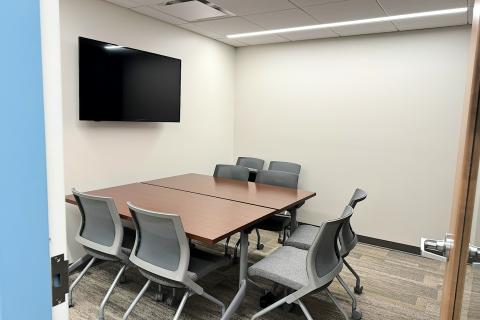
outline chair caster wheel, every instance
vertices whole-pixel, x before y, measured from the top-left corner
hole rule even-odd
[[[268,293],[261,297],[260,298],[260,306],[261,308],[265,308],[274,303],[276,299],[274,295],[270,292],[268,292]]]
[[[354,288],[354,292],[359,295],[361,295],[363,291],[363,286],[357,286]]]
[[[358,320],[362,319],[362,312],[357,310],[353,310],[352,313],[352,319],[354,320]]]
[[[264,244],[257,244],[257,250],[263,250],[264,248]]]

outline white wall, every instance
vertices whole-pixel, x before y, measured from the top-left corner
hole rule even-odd
[[[430,30],[289,43],[241,48],[237,50],[235,125],[235,156],[256,156],[269,160],[284,160],[297,162],[303,165],[300,184],[302,188],[318,192],[316,197],[299,210],[299,220],[317,224],[326,219],[338,216],[356,186],[368,190],[368,199],[359,206],[353,219],[355,228],[359,234],[417,246],[422,236],[442,239],[449,222],[459,135],[460,115],[462,110],[466,74],[469,27]]]
[[[103,1],[95,0],[62,0],[60,9],[62,46],[65,176],[66,193],[74,186],[81,191],[189,172],[211,173],[216,162],[232,163],[235,53],[234,48],[216,41],[135,13]],[[87,122],[78,120],[78,52],[77,42],[79,36],[110,42],[182,59],[181,123],[131,123]],[[67,204],[67,218],[69,259],[73,260],[83,254],[73,239],[79,220],[78,209]]]
[[[463,27],[256,46],[237,49],[99,0],[61,0],[61,7],[65,173],[66,193],[72,186],[86,190],[188,172],[210,173],[215,163],[234,161],[232,156],[251,155],[270,160],[289,160],[303,164],[300,186],[319,194],[300,210],[300,220],[315,223],[337,216],[357,185],[369,191],[368,201],[358,207],[353,221],[359,234],[418,246],[420,236],[442,238],[449,220],[466,71],[469,28]],[[78,120],[78,69],[77,36],[94,38],[182,59],[182,123],[136,123],[82,122]],[[67,204],[67,222],[70,260],[74,259],[82,253],[72,240],[78,225],[78,210]]]

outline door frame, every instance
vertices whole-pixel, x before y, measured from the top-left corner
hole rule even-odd
[[[65,194],[64,175],[63,121],[62,98],[61,48],[60,13],[59,0],[40,0],[41,41],[42,53],[42,66],[44,101],[45,135],[48,200],[48,217],[50,258],[62,254],[67,261],[66,213],[64,199]],[[52,307],[52,320],[63,320],[69,317],[68,303],[66,298],[64,302]]]
[[[446,264],[442,298],[440,309],[440,320],[459,320],[461,316],[470,240],[474,210],[480,155],[480,117],[479,108],[480,70],[480,0],[476,0],[474,5],[470,45],[470,52],[464,108],[460,136],[460,142],[457,163],[452,212],[450,220],[449,232],[452,236],[453,244]]]

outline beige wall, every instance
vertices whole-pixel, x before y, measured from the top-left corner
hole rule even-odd
[[[235,53],[234,48],[216,41],[135,13],[103,1],[93,0],[61,0],[61,20],[65,166],[65,187],[67,191],[74,187],[83,190],[140,181],[165,176],[188,172],[211,173],[216,162],[232,163],[233,147],[233,124]],[[77,40],[79,36],[110,42],[182,59],[182,78],[181,123],[155,123],[87,122],[78,120],[78,52]],[[67,205],[68,246],[71,261],[82,253],[72,238],[78,226],[79,214],[73,206]]]
[[[238,49],[236,62],[235,156],[256,156],[269,160],[288,160],[303,164],[300,187],[317,192],[317,196],[300,210],[300,220],[318,224],[326,219],[338,216],[356,186],[361,187],[369,192],[368,200],[359,206],[353,219],[357,232],[364,235],[418,246],[421,236],[441,239],[446,231],[450,214],[460,120],[465,86],[469,32],[467,27],[440,29],[248,47]]]
[[[63,98],[65,159],[65,188],[91,189],[188,172],[210,173],[215,163],[232,163],[233,156],[250,155],[270,160],[288,160],[302,163],[301,187],[319,193],[300,210],[300,220],[315,223],[337,216],[357,185],[369,191],[369,199],[359,207],[353,221],[359,234],[418,246],[420,236],[441,238],[446,230],[450,213],[460,118],[464,91],[469,30],[465,27],[256,46],[237,49],[99,0],[61,0]],[[182,123],[99,123],[78,121],[78,36],[94,38],[182,59]],[[74,259],[82,253],[73,240],[79,220],[77,209],[67,205],[67,222],[70,260]]]

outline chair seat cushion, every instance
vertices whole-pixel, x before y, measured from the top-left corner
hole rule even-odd
[[[290,224],[290,216],[288,215],[278,214],[270,217],[256,224],[255,227],[259,229],[278,232],[283,230],[286,226]]]
[[[305,250],[308,250],[313,243],[316,236],[319,230],[319,227],[311,225],[299,225],[295,230],[291,236],[285,241],[285,245],[294,247]]]
[[[188,271],[192,274],[192,280],[195,281],[205,276],[211,272],[219,268],[224,267],[232,263],[232,260],[227,257],[223,255],[215,254],[207,252],[206,251],[194,248],[191,248],[190,253],[190,259]]]
[[[264,278],[296,290],[300,289],[308,284],[308,278],[306,268],[306,260],[308,251],[302,250],[297,248],[284,246],[278,249],[268,256],[251,266],[248,270],[249,275]]]
[[[187,274],[194,282],[209,274],[211,272],[217,269],[231,264],[231,259],[228,258],[222,255],[214,254],[195,248],[190,248],[190,258],[189,267]],[[183,284],[157,275],[151,272],[144,270],[140,268],[139,271],[148,279],[160,284],[172,287],[184,287]]]
[[[83,247],[88,254],[98,259],[106,261],[119,261],[125,264],[130,264],[129,260],[129,256],[131,252],[131,249],[121,247],[120,249],[121,249],[118,255],[117,256],[108,254],[88,247],[84,246]]]

